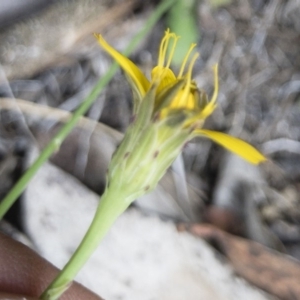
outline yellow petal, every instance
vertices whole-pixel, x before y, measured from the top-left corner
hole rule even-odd
[[[131,81],[131,83],[135,85],[136,89],[139,91],[142,96],[144,96],[148,90],[150,86],[150,84],[148,80],[136,65],[130,60],[117,51],[106,42],[100,34],[94,34],[102,48],[120,65],[126,74],[130,77]]]
[[[151,77],[152,81],[159,80],[159,85],[157,89],[157,93],[158,93],[171,84],[176,82],[176,78],[172,70],[168,68],[164,68],[159,66],[157,66],[153,68],[151,72]]]
[[[194,130],[196,131],[194,132],[198,135],[204,136],[209,138],[215,142],[219,144],[228,150],[238,155],[249,162],[254,164],[258,164],[261,162],[265,161],[266,159],[261,153],[252,146],[244,141],[243,141],[239,139],[223,133],[213,131],[201,129]]]

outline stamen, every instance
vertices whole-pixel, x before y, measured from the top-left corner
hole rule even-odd
[[[186,75],[187,79],[187,81],[184,88],[183,93],[180,100],[181,100],[179,104],[178,102],[178,106],[185,106],[186,103],[185,103],[188,98],[189,92],[190,94],[191,82],[192,72],[195,62],[199,56],[199,53],[195,53],[191,60],[190,64],[189,65],[188,71]]]
[[[214,70],[214,92],[212,98],[210,102],[212,102],[214,105],[217,99],[219,86],[218,81],[218,64],[215,64],[213,68]]]
[[[179,40],[180,36],[178,36],[174,35],[173,38],[173,44],[171,49],[170,52],[169,56],[168,61],[165,67],[168,68],[169,68],[174,54],[178,40]]]
[[[193,49],[195,48],[196,44],[195,43],[191,44],[191,45],[184,59],[180,69],[179,73],[177,77],[178,78],[182,77],[187,61]]]
[[[210,102],[206,105],[201,113],[202,118],[207,118],[214,110],[216,106],[216,101],[217,99],[219,86],[218,81],[218,64],[217,64],[215,65],[214,66],[214,92]]]
[[[164,65],[165,55],[165,51],[167,44],[168,46],[168,41],[170,37],[170,31],[168,28],[165,32],[165,36],[163,38],[161,42],[159,51],[158,66],[163,67]]]
[[[169,45],[170,39],[175,37],[175,34],[173,33],[169,33],[166,40],[164,44],[163,52],[162,53],[163,59],[163,63],[162,67],[165,67],[164,64],[167,51]]]

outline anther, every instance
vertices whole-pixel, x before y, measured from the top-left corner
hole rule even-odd
[[[179,72],[177,78],[178,78],[182,77],[186,64],[191,53],[196,46],[196,44],[194,43],[192,44],[191,45],[184,59]]]

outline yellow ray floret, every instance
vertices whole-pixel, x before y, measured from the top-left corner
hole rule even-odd
[[[117,63],[121,66],[133,82],[136,87],[142,96],[144,96],[149,89],[150,85],[150,83],[148,80],[138,67],[130,60],[117,51],[106,42],[100,34],[94,34],[102,48],[113,58],[114,58]]]
[[[266,158],[257,150],[249,144],[239,139],[223,133],[208,130],[200,129],[196,129],[195,131],[196,135],[203,136],[208,138],[219,144],[228,150],[238,155],[249,162],[254,164],[258,164],[266,160]]]

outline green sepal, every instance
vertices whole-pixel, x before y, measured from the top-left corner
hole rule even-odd
[[[126,170],[128,173],[135,172],[136,166],[142,166],[145,161],[147,161],[147,156],[150,155],[155,152],[155,150],[157,143],[157,131],[155,127],[150,125],[147,129],[143,131],[138,142],[126,160]]]
[[[138,197],[146,193],[151,188],[157,184],[156,176],[155,175],[157,167],[155,166],[156,162],[155,151],[159,148],[159,144],[157,141],[157,127],[152,124],[146,128],[136,144],[132,152],[128,152],[128,156],[124,157],[120,163],[122,165],[121,169],[115,167],[114,176],[109,178],[112,184],[110,188],[118,189],[122,190],[125,195],[134,195],[134,197]]]
[[[176,149],[181,147],[182,146],[189,140],[192,138],[192,134],[188,131],[190,130],[182,130],[174,134],[174,136],[169,138],[169,139],[162,143],[160,148],[161,148],[162,153],[169,153],[173,151],[172,149]]]
[[[186,80],[181,79],[173,83],[166,87],[156,95],[155,106],[155,112],[158,111],[159,111],[164,108],[169,106],[179,91],[179,90],[183,88],[185,81]]]
[[[158,82],[154,82],[145,96],[137,110],[136,120],[135,120],[133,125],[134,131],[140,132],[145,128],[147,127],[151,120],[153,114],[154,108],[155,99]]]
[[[131,78],[125,73],[125,76],[129,84],[131,89],[132,89],[133,97],[133,114],[135,115],[137,112],[138,108],[140,105],[143,99],[143,97],[142,95],[136,86]]]
[[[186,142],[187,142],[191,139],[191,135],[188,130],[181,130],[180,132],[176,132],[173,136],[160,145],[160,153],[158,157],[158,161],[157,162],[158,164],[156,172],[158,177],[160,178],[164,175],[166,171],[170,166],[182,150],[182,149]]]
[[[195,103],[197,103],[197,109],[202,111],[208,103],[209,102],[208,97],[205,91],[196,89],[198,90],[195,90],[194,95],[195,99]]]
[[[143,131],[149,124],[152,116],[157,86],[157,84],[153,84],[143,99],[138,108],[136,115],[132,116],[135,118],[129,126],[122,141],[120,145],[114,154],[112,160],[110,164],[111,168],[114,168],[119,161],[120,163],[127,152],[131,152]]]
[[[180,126],[172,127],[166,125],[165,121],[150,123],[148,127],[143,131],[134,147],[130,153],[121,159],[118,166],[114,171],[113,177],[108,177],[112,184],[110,188],[118,189],[122,190],[125,194],[131,194],[135,197],[138,197],[154,189],[158,182],[165,173],[167,169],[179,154],[183,146],[190,138],[191,134],[188,129],[182,129]]]
[[[170,110],[167,117],[165,118],[165,122],[166,126],[174,127],[182,125],[187,118],[188,117],[186,112],[185,111],[180,109],[175,109],[177,110]]]

